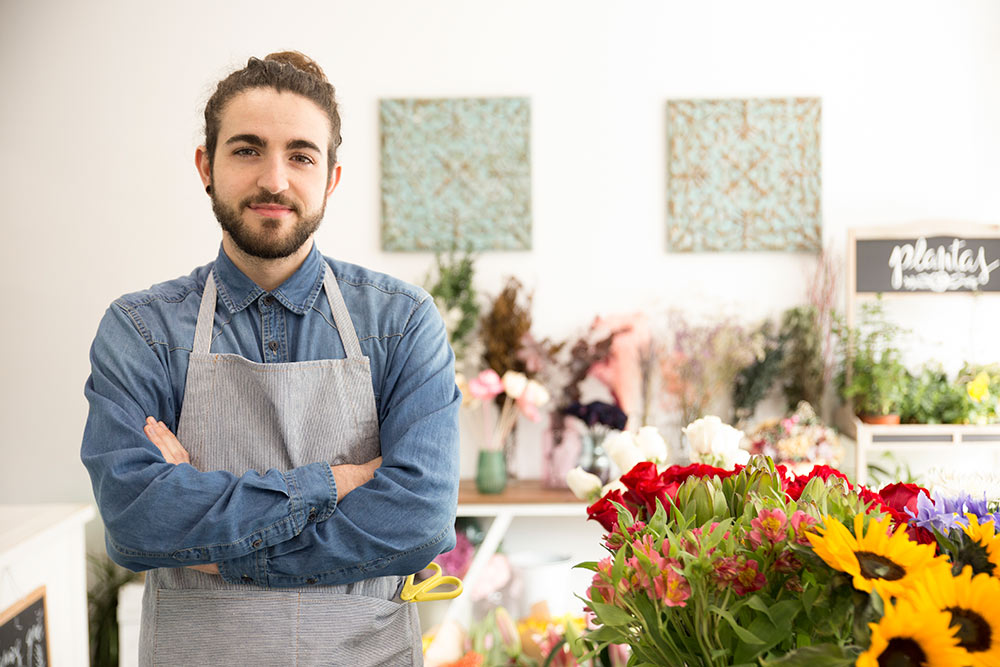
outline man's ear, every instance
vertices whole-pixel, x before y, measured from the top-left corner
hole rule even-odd
[[[330,178],[326,193],[327,196],[331,195],[339,183],[341,175],[341,164],[336,163],[330,173]]]
[[[211,185],[211,169],[208,152],[206,146],[200,146],[196,149],[195,156],[195,164],[204,187]]]

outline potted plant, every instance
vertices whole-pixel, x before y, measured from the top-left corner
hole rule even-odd
[[[899,414],[909,376],[901,361],[901,352],[896,345],[897,339],[905,331],[886,319],[880,295],[876,301],[862,304],[861,325],[855,329],[840,325],[838,331],[843,353],[843,363],[839,379],[840,393],[844,399],[853,400],[854,413],[866,423],[881,424],[899,424]]]

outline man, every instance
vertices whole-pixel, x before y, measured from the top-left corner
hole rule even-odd
[[[206,107],[206,141],[196,152],[196,165],[223,232],[218,259],[188,275],[115,300],[102,321],[91,351],[92,373],[84,390],[91,406],[81,451],[105,525],[107,550],[114,561],[135,571],[148,570],[143,605],[141,663],[162,665],[388,665],[421,663],[419,627],[413,605],[397,602],[401,579],[452,546],[458,475],[457,391],[445,328],[426,292],[390,277],[322,256],[312,242],[328,198],[339,182],[340,121],[332,87],[316,64],[299,53],[286,52],[255,59],[222,81]]]

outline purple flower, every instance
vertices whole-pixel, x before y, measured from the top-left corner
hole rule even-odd
[[[915,516],[908,508],[906,512],[913,518],[913,522],[919,527],[927,529],[933,528],[944,534],[961,526],[968,526],[968,520],[964,514],[971,513],[977,516],[981,522],[995,520],[996,516],[989,513],[985,493],[981,500],[973,500],[970,494],[962,493],[955,497],[946,497],[935,490],[933,501],[921,492],[917,499],[917,512]]]
[[[585,423],[589,428],[600,424],[616,430],[623,430],[627,421],[627,415],[616,405],[598,401],[594,401],[585,405],[578,402],[572,403],[563,410],[565,414],[576,417]]]

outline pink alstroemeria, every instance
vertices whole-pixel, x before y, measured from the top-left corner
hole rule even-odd
[[[469,391],[474,398],[481,400],[489,400],[495,397],[504,391],[503,384],[499,375],[493,369],[485,369],[474,378],[468,381]]]
[[[775,561],[773,567],[777,572],[784,573],[792,573],[797,572],[802,569],[802,564],[794,554],[789,550],[784,550]]]
[[[796,510],[791,516],[790,521],[796,544],[807,545],[810,543],[805,535],[810,528],[818,523],[817,519],[800,510]]]
[[[601,600],[607,604],[614,604],[615,598],[615,588],[613,584],[613,577],[612,572],[613,560],[610,556],[598,562],[597,566],[597,570],[593,576],[591,588],[588,592],[588,597],[595,598],[595,592],[599,594]]]
[[[748,560],[742,564],[733,583],[733,589],[736,594],[741,596],[758,590],[762,588],[766,582],[766,578],[764,574],[758,571],[759,566],[756,560]]]
[[[740,569],[740,564],[736,556],[725,556],[715,561],[713,568],[714,570],[713,575],[719,588],[724,589],[733,583],[736,579]]]
[[[656,588],[657,598],[668,607],[681,607],[686,606],[686,601],[689,597],[691,593],[690,584],[680,573],[676,571],[673,565],[669,565],[666,570],[656,581]]]
[[[782,509],[762,509],[758,516],[751,521],[752,530],[748,533],[748,539],[754,548],[758,547],[766,540],[772,544],[782,541],[787,537],[787,518]]]

